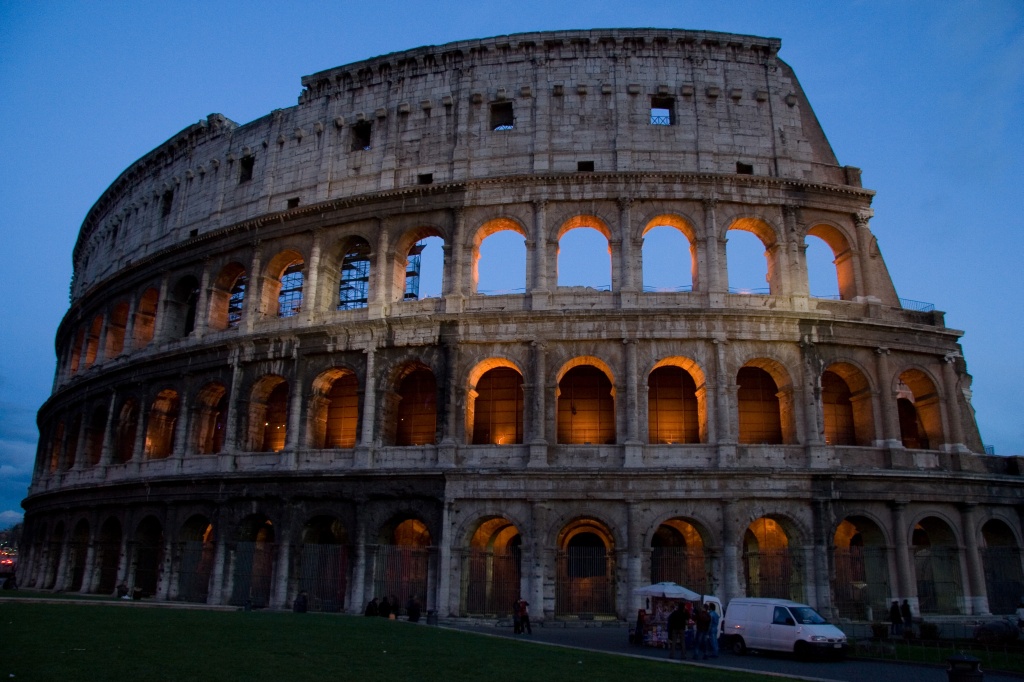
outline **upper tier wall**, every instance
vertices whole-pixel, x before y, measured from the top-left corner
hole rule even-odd
[[[75,246],[72,301],[131,262],[192,236],[290,207],[415,185],[514,175],[573,173],[592,162],[594,171],[661,171],[724,174],[748,173],[814,183],[860,186],[857,169],[840,167],[791,69],[776,57],[781,41],[747,36],[670,30],[632,29],[521,34],[413,49],[306,76],[298,104],[241,126],[216,113],[186,129],[129,167],[91,208]],[[670,125],[651,124],[652,105],[671,107]],[[510,108],[512,129],[494,130]]]

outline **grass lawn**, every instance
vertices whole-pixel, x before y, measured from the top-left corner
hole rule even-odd
[[[111,680],[186,682],[332,680],[435,680],[456,681],[557,680],[675,682],[689,672],[669,663],[539,645],[396,621],[333,614],[196,610],[148,607],[130,602],[76,602],[48,604],[18,600],[0,603],[0,678],[18,680],[58,680],[65,682]],[[733,682],[780,679],[757,675],[702,669],[699,674],[701,682]]]

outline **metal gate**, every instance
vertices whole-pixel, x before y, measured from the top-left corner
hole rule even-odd
[[[520,597],[521,563],[521,551],[517,546],[503,552],[495,552],[472,549],[462,555],[463,612],[468,615],[511,615],[514,601]]]
[[[276,545],[256,542],[238,542],[234,549],[232,591],[229,605],[244,605],[248,602],[254,608],[266,607],[269,602]]]
[[[884,619],[888,611],[890,592],[888,577],[888,562],[885,548],[862,547],[854,546],[849,548],[835,549],[833,555],[834,577],[832,583],[833,602],[841,617],[856,620],[867,620]]]
[[[914,559],[920,613],[934,614],[957,615],[962,612],[962,587],[959,566],[959,557],[956,549],[949,547],[932,547],[915,550]]]
[[[298,589],[308,594],[308,608],[314,611],[337,612],[345,608],[349,566],[349,550],[347,546],[336,544],[319,544],[309,543],[303,545],[300,553]]]
[[[702,549],[692,549],[684,547],[654,547],[651,551],[651,583],[670,581],[686,587],[701,594],[710,594],[713,590],[709,584],[710,568],[710,559]]]
[[[200,540],[182,542],[181,550],[177,598],[183,601],[198,603],[205,603],[208,597],[210,577],[214,558],[215,548],[214,543],[205,543]]]
[[[1013,614],[1024,595],[1024,579],[1022,579],[1021,554],[1017,547],[1001,546],[981,549],[989,607],[992,614]]]
[[[761,552],[745,552],[742,557],[746,584],[746,596],[751,597],[781,598],[801,601],[803,592],[800,576],[799,565],[790,554],[789,550],[769,550]]]
[[[374,571],[373,576],[374,595],[381,598],[387,598],[393,605],[396,611],[404,612],[405,605],[411,597],[415,596],[420,600],[421,604],[425,603],[428,595],[428,574],[432,558],[436,553],[436,548],[388,545],[376,545],[368,548],[373,560]]]
[[[96,543],[96,552],[99,574],[96,592],[100,594],[113,594],[117,583],[117,574],[120,556],[120,541],[105,541]]]
[[[585,614],[602,615],[615,615],[614,598],[615,567],[613,559],[603,547],[571,546],[564,550],[556,553],[556,593],[555,616],[569,616]]]
[[[71,578],[68,588],[68,591],[76,592],[81,590],[83,584],[84,574],[86,566],[86,559],[88,546],[86,542],[74,541],[69,544],[69,548],[68,559],[70,563],[69,569]]]

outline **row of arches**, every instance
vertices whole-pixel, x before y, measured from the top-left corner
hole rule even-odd
[[[551,235],[551,245],[535,242],[527,218],[497,217],[478,225],[464,249],[452,248],[451,228],[432,225],[412,227],[389,241],[386,231],[365,230],[329,241],[326,236],[284,240],[287,245],[269,254],[258,251],[246,262],[231,254],[196,271],[169,275],[159,284],[118,300],[73,331],[62,354],[65,377],[102,362],[145,347],[155,339],[164,341],[228,330],[265,320],[295,317],[305,310],[307,319],[318,314],[397,304],[426,296],[524,292],[564,286],[585,286],[606,290],[666,292],[707,291],[793,295],[808,293],[806,253],[814,254],[816,295],[849,300],[869,293],[858,281],[853,257],[856,231],[838,223],[822,222],[808,227],[801,243],[783,248],[786,233],[766,218],[738,217],[722,233],[749,237],[753,241],[740,249],[739,242],[704,235],[693,218],[666,212],[649,218],[636,235],[637,245],[627,249],[609,217],[595,214],[569,216]],[[437,281],[421,282],[427,262]],[[726,263],[734,261],[739,269],[730,276]]]
[[[23,581],[36,588],[110,594],[118,584],[129,584],[143,597],[194,602],[280,607],[305,590],[315,610],[358,612],[370,597],[386,597],[401,608],[412,598],[446,614],[469,616],[506,615],[519,595],[534,597],[541,576],[526,570],[527,559],[553,576],[553,593],[544,592],[546,616],[628,615],[630,581],[650,582],[673,581],[701,593],[781,598],[814,603],[823,597],[814,593],[815,552],[799,526],[785,515],[767,514],[753,519],[742,532],[734,566],[716,531],[693,517],[667,517],[647,534],[640,550],[642,571],[630,578],[626,574],[621,533],[598,516],[573,517],[549,538],[539,539],[511,518],[500,514],[479,516],[446,553],[429,520],[408,510],[394,515],[370,533],[366,545],[357,544],[342,517],[328,513],[312,515],[290,533],[263,514],[249,514],[229,528],[219,528],[207,514],[192,514],[177,528],[169,528],[153,513],[127,527],[114,515],[95,527],[84,517],[68,527],[62,519],[40,529],[31,546]],[[1013,613],[1023,584],[1020,547],[1013,529],[1000,518],[984,522],[977,543],[980,566],[974,566],[955,530],[942,516],[924,515],[905,533],[891,534],[871,517],[852,515],[837,522],[827,553],[829,602],[817,604],[843,618],[872,621],[883,617],[893,597],[913,598],[919,614]],[[737,584],[732,587],[723,571],[737,570]],[[440,573],[442,560],[450,563],[448,573]]]
[[[426,362],[404,362],[383,373],[381,383],[370,387],[377,414],[366,413],[365,368],[334,366],[316,376],[303,396],[291,380],[277,373],[258,376],[241,396],[232,397],[227,383],[217,380],[201,385],[186,401],[179,387],[159,388],[147,404],[132,395],[97,404],[90,410],[58,420],[49,427],[45,470],[54,471],[186,454],[209,455],[226,451],[279,452],[287,448],[344,449],[379,442],[384,445],[413,446],[438,444],[448,434],[440,416],[449,393]],[[507,358],[493,357],[476,364],[465,378],[462,441],[468,445],[510,445],[526,443],[529,435],[543,432],[542,426],[531,422],[531,406],[522,367]],[[598,357],[580,356],[566,363],[555,373],[553,440],[559,444],[614,444],[622,442],[620,411],[624,408],[613,369]],[[646,415],[646,442],[653,445],[709,443],[709,421],[714,410],[704,369],[690,358],[670,357],[655,361],[647,375],[640,408]],[[780,362],[758,357],[745,363],[732,378],[737,443],[744,444],[798,444],[795,408],[797,381]],[[876,415],[879,406],[866,373],[850,362],[829,364],[818,378],[819,441],[832,446],[872,446],[879,438]],[[899,434],[904,447],[926,449],[944,443],[937,385],[923,370],[911,367],[898,374],[895,387]]]

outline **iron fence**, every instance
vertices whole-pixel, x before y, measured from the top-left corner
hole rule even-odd
[[[556,553],[556,589],[555,616],[606,615],[614,615],[614,591],[615,569],[614,560],[603,547],[570,547]]]
[[[196,603],[206,603],[208,596],[210,578],[215,549],[214,544],[197,540],[182,543],[180,550],[180,556],[177,597],[179,600]]]
[[[651,552],[651,583],[670,581],[686,587],[701,594],[709,594],[714,592],[709,580],[711,573],[710,557],[706,555],[703,549],[692,549],[684,547],[654,547]]]
[[[298,576],[298,589],[308,594],[308,608],[313,611],[336,612],[341,611],[345,608],[350,564],[350,552],[348,546],[337,544],[321,544],[309,543],[303,545],[299,557]]]
[[[742,559],[743,563],[747,596],[790,599],[801,602],[803,592],[799,564],[790,554],[787,549],[781,550],[768,550],[760,552],[744,552]]]
[[[405,606],[411,597],[417,597],[422,603],[428,594],[430,568],[436,558],[436,548],[387,545],[368,546],[368,556],[373,566],[373,581],[374,595],[388,599],[395,608],[396,613],[404,613]]]
[[[841,617],[856,620],[871,620],[875,618],[884,618],[888,612],[888,606],[891,593],[888,581],[888,566],[886,550],[882,548],[860,547],[851,547],[847,549],[835,549],[833,555],[834,577],[832,582],[833,602]]]
[[[242,606],[247,605],[257,608],[266,607],[269,603],[276,545],[257,542],[238,542],[233,550],[232,573],[232,587],[229,604]]]
[[[989,608],[992,613],[1012,614],[1024,598],[1024,579],[1022,579],[1021,554],[1017,547],[988,547],[981,550]]]
[[[959,557],[957,549],[948,547],[930,547],[925,549],[917,548],[914,554],[914,559],[919,609],[922,614],[946,614],[953,615],[962,613],[962,599],[963,593],[960,574]]]
[[[492,615],[499,616],[511,614],[514,601],[520,597],[521,571],[521,553],[520,548],[515,547],[503,552],[486,551],[475,549],[470,550],[462,556],[463,605],[461,610],[467,615]]]

